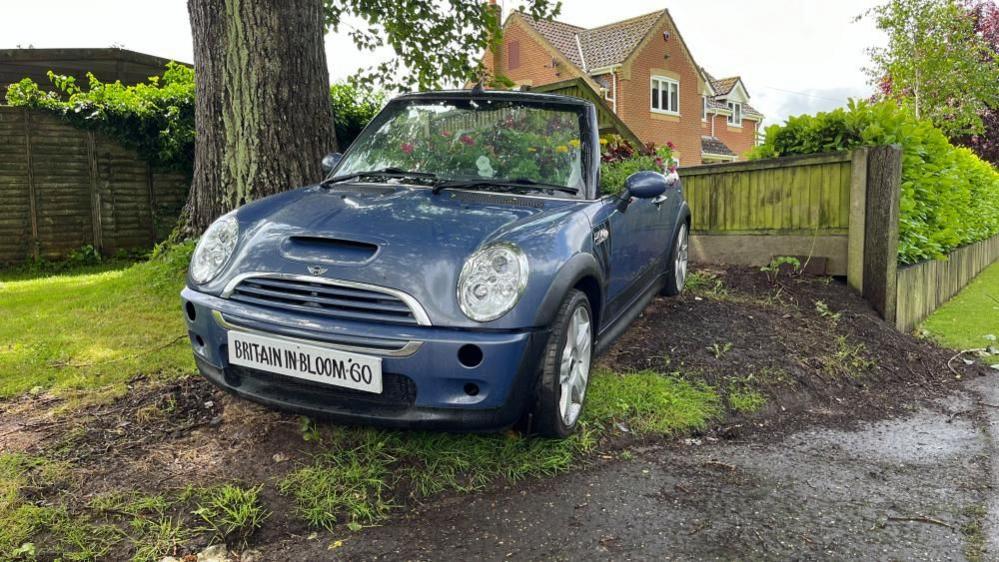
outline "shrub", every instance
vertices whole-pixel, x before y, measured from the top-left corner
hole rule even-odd
[[[330,86],[330,97],[334,116],[336,136],[340,151],[344,151],[385,104],[386,98],[384,92],[364,88],[348,83],[335,83]]]
[[[57,92],[44,91],[30,78],[9,86],[6,96],[8,104],[47,110],[61,115],[77,127],[96,130],[137,151],[142,158],[159,167],[176,169],[190,173],[193,167],[194,141],[194,71],[188,67],[170,62],[163,75],[151,77],[147,83],[129,86],[117,82],[109,83],[102,82],[88,72],[88,89],[81,88],[73,77],[55,75],[50,71],[49,76]]]
[[[672,156],[674,147],[671,142],[657,148],[652,143],[637,149],[625,140],[617,135],[606,135],[600,139],[602,148],[600,184],[602,194],[616,194],[623,190],[627,177],[637,172],[644,171],[658,171],[663,172],[676,170],[676,163]]]
[[[755,159],[844,150],[864,146],[899,144],[904,152],[900,204],[899,263],[906,264],[941,258],[953,249],[999,234],[999,171],[973,154],[969,149],[952,146],[943,133],[926,120],[917,120],[909,108],[890,102],[871,103],[851,100],[847,109],[789,118],[785,125],[767,127],[765,143],[750,152],[750,159]]]

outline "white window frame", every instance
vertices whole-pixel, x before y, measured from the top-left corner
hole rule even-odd
[[[707,122],[708,118],[708,98],[706,95],[702,95],[702,109],[701,118],[702,122]]]
[[[741,127],[743,119],[743,103],[730,101],[727,103],[728,107],[731,112],[727,119],[728,124],[734,126]]]
[[[657,113],[669,115],[680,116],[679,108],[680,104],[680,82],[675,79],[662,76],[652,75],[650,82],[650,111]],[[673,109],[665,109],[661,107],[657,108],[654,104],[651,93],[653,87],[655,87],[661,104],[663,98],[662,94],[664,85],[667,92],[666,98],[668,101],[672,99],[669,93],[669,86],[675,87],[676,93],[676,107]]]

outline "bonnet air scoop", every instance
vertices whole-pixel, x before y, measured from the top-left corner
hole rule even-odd
[[[367,242],[342,238],[313,236],[293,236],[286,239],[282,249],[284,254],[289,258],[308,261],[336,263],[364,263],[373,258],[379,249],[378,245]]]

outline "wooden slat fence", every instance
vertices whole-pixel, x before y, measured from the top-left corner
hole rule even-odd
[[[849,227],[852,155],[848,152],[693,167],[680,169],[685,194],[692,211],[692,232],[710,234],[764,233],[809,235],[814,234],[846,234]]]
[[[945,260],[928,261],[898,269],[895,325],[899,330],[907,332],[911,331],[935,310],[954,296],[982,271],[999,260],[999,234],[989,239],[968,245],[951,252]]]
[[[46,112],[0,106],[0,263],[18,262],[34,258],[57,258],[85,245],[93,245],[105,253],[149,247],[170,232],[186,197],[190,181],[181,173],[155,171],[132,151],[101,135],[79,129]]]

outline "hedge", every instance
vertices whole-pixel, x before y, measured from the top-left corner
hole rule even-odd
[[[851,100],[847,108],[819,114],[790,117],[785,124],[767,127],[765,142],[750,153],[750,159],[768,158],[852,149],[857,147],[897,144],[904,150],[900,203],[899,262],[905,264],[943,258],[954,249],[999,234],[999,171],[968,149],[952,145],[944,134],[927,120],[918,120],[908,107],[889,102],[874,103]]]

